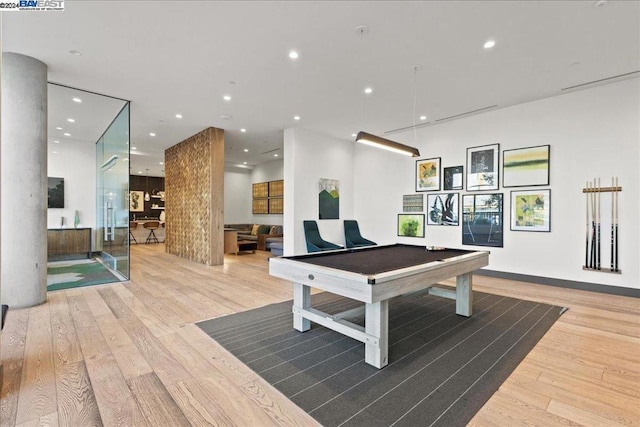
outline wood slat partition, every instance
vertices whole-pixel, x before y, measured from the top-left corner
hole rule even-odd
[[[210,127],[165,150],[166,232],[166,252],[207,265],[222,265],[224,261],[223,237],[224,171],[224,130]]]

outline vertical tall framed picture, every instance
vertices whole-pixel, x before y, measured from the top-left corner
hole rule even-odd
[[[499,188],[499,144],[489,145],[467,148],[467,191],[496,190]]]
[[[503,183],[503,187],[542,186],[549,185],[550,155],[550,145],[541,145],[543,146],[530,147],[503,151],[503,171],[502,175]]]
[[[427,211],[427,225],[455,226],[459,225],[459,221],[458,217],[459,213],[459,193],[450,193],[446,194],[429,194],[427,197],[428,204]]]
[[[416,191],[440,191],[440,166],[441,158],[433,158],[431,159],[416,160]]]
[[[424,222],[425,214],[398,214],[398,236],[407,237],[425,237],[425,232]]]
[[[129,212],[145,212],[144,203],[144,191],[130,191],[129,196]]]
[[[460,166],[449,167],[443,168],[443,187],[444,191],[457,190],[463,190],[463,174],[464,168],[461,164]]]
[[[511,218],[510,229],[514,231],[550,232],[550,204],[551,190],[547,189],[541,189],[539,190],[511,191]]]
[[[466,245],[503,247],[503,193],[495,193],[493,194],[479,194],[463,195],[462,244]]]
[[[339,180],[319,178],[318,187],[319,213],[319,220],[328,219],[339,219]]]

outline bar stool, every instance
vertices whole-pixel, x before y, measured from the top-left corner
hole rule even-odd
[[[129,230],[130,242],[129,242],[131,245],[131,240],[132,240],[136,243],[134,244],[138,244],[138,243],[135,237],[132,233],[132,230],[134,230],[137,228],[138,224],[138,222],[134,221],[130,221],[129,224]]]
[[[160,225],[159,221],[148,221],[143,224],[144,228],[149,230],[149,234],[148,235],[145,243],[159,243],[159,241],[156,236],[154,232],[154,230],[158,229]]]

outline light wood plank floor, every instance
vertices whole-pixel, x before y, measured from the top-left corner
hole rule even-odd
[[[225,266],[207,267],[164,253],[164,244],[132,247],[132,282],[51,292],[46,304],[28,309],[10,310],[2,337],[2,361],[5,371],[0,400],[0,425],[5,426],[57,425],[66,426],[121,425],[125,426],[234,425],[240,426],[311,425],[318,424],[195,327],[194,322],[293,298],[290,284],[268,275],[267,252],[225,257]],[[475,290],[570,307],[471,422],[473,426],[552,425],[640,425],[640,299],[620,297],[475,276]]]

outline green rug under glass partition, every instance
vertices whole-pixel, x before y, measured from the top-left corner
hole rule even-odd
[[[78,287],[109,283],[121,281],[103,265],[95,260],[84,260],[82,261],[74,261],[52,262],[48,264],[47,279],[47,290],[50,291]]]

